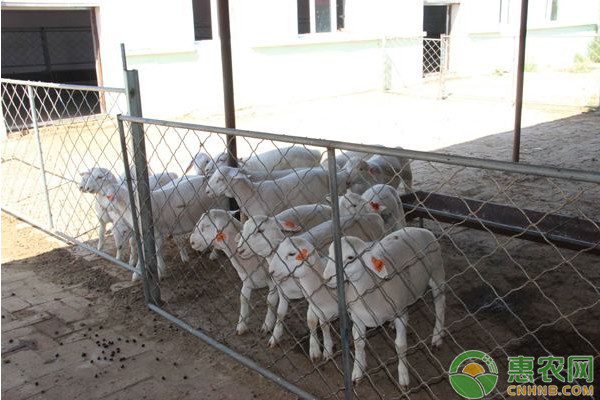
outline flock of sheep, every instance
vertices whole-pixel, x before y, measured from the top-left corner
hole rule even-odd
[[[411,191],[412,177],[409,160],[397,157],[348,152],[336,154],[339,199],[330,199],[328,161],[320,162],[320,152],[302,147],[293,146],[270,151],[239,161],[237,168],[227,166],[228,155],[223,153],[214,158],[198,152],[181,178],[167,172],[149,176],[159,276],[164,276],[167,271],[162,249],[164,240],[172,235],[179,248],[182,261],[189,261],[186,243],[188,239],[193,249],[200,251],[212,250],[211,259],[219,251],[225,254],[241,280],[240,311],[236,331],[240,335],[248,331],[249,303],[253,289],[268,288],[267,311],[261,330],[271,333],[268,345],[273,348],[282,338],[284,320],[290,300],[304,299],[308,302],[307,323],[310,333],[310,359],[333,358],[333,344],[329,324],[338,317],[337,284],[333,245],[331,201],[339,201],[341,218],[343,263],[347,306],[351,321],[355,352],[352,379],[356,382],[363,377],[367,366],[365,348],[366,328],[380,326],[392,320],[396,331],[395,345],[398,356],[398,382],[402,387],[410,384],[406,362],[406,340],[407,308],[430,288],[434,297],[435,323],[431,343],[434,348],[442,344],[445,305],[443,261],[439,244],[431,232],[423,228],[407,227],[399,192],[401,185]],[[131,234],[134,223],[126,184],[105,168],[94,167],[81,174],[80,191],[95,194],[95,207],[100,226],[98,249],[102,249],[105,239],[105,225],[112,222],[118,258],[122,259],[124,246],[130,242],[130,265],[135,265],[137,252]],[[243,216],[244,224],[228,211],[229,198],[235,199]],[[323,351],[316,335],[319,325],[323,335]]]

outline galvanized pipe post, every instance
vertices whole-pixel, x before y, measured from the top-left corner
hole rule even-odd
[[[161,301],[154,232],[153,218],[150,193],[144,131],[142,123],[130,123],[130,129],[133,146],[134,162],[137,180],[136,186],[139,208],[139,217],[141,228],[141,235],[143,246],[143,259],[139,253],[138,269],[141,273],[146,303],[159,305]],[[128,113],[133,116],[142,116],[142,111],[139,78],[137,70],[124,70],[125,86],[128,103]],[[125,168],[129,187],[131,181],[128,162]],[[133,214],[134,225],[138,222]],[[126,147],[123,156],[126,160]],[[121,45],[122,52],[124,55],[124,46]],[[123,133],[123,143],[126,143],[125,138]]]
[[[222,70],[223,94],[224,98],[225,128],[236,128],[235,117],[235,108],[233,82],[231,41],[229,9],[229,0],[218,0],[218,17]],[[232,135],[226,135],[226,139],[228,156],[228,165],[232,167],[237,167],[237,144],[236,137]],[[230,199],[230,210],[237,210],[239,207],[234,199]]]
[[[515,106],[514,135],[512,161],[515,162],[519,162],[520,154],[521,127],[523,100],[524,73],[525,63],[525,50],[527,29],[528,9],[528,0],[521,0],[520,30],[519,37],[518,59]]]
[[[34,132],[37,144],[37,149],[42,181],[44,187],[46,204],[48,217],[49,227],[54,230],[53,218],[52,214],[48,188],[46,177],[46,172],[44,162],[42,146],[41,141],[37,119],[37,109],[35,103],[35,97],[32,85],[27,85],[27,88],[30,105],[30,110]]]
[[[341,237],[340,216],[338,196],[337,168],[334,148],[328,147],[327,152],[331,199],[333,240],[336,269],[337,291],[338,299],[342,356],[342,368],[344,375],[345,399],[352,399],[353,395],[353,391],[350,360],[349,327],[345,290],[345,283],[341,247]]]

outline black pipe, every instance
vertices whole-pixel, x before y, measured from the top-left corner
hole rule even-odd
[[[525,65],[525,49],[527,29],[528,9],[528,0],[521,0],[520,32],[519,35],[518,60],[515,105],[514,137],[513,146],[513,151],[512,162],[519,162],[520,152],[521,126],[523,99],[524,71]]]
[[[229,0],[218,0],[218,14],[219,32],[221,48],[222,73],[225,120],[225,128],[235,128],[235,111],[233,81],[232,60],[229,9]],[[237,146],[236,137],[231,135],[226,135],[227,148],[228,154],[228,166],[237,167]],[[239,208],[234,199],[230,199],[230,210],[236,210]]]

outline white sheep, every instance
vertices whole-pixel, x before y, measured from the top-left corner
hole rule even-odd
[[[359,158],[365,158],[371,156],[366,153],[354,151],[344,151],[336,150],[336,157],[335,157],[337,168],[339,169],[343,168],[348,161],[352,158],[358,157]],[[321,166],[326,169],[328,169],[328,153],[324,152],[322,157]]]
[[[284,240],[278,247],[275,255],[269,265],[269,271],[275,281],[282,282],[288,279],[293,279],[301,289],[308,303],[307,322],[310,332],[310,344],[309,353],[311,360],[319,360],[322,355],[325,360],[333,357],[333,344],[330,331],[330,322],[336,319],[339,311],[337,297],[335,289],[331,289],[324,285],[322,276],[325,268],[324,264],[312,243],[302,237],[291,237]],[[319,322],[323,335],[324,349],[322,353],[317,336],[317,326]]]
[[[203,176],[190,176],[164,186],[150,192],[150,197],[153,214],[159,278],[165,275],[166,265],[162,253],[162,246],[164,238],[171,236],[175,237],[189,233],[194,229],[195,223],[204,212],[212,208],[227,208],[227,201],[224,197],[208,198],[205,194],[207,179]],[[131,216],[129,196],[125,190],[108,185],[102,191],[108,199],[126,216],[128,224],[133,227],[134,222]],[[140,279],[138,275],[134,273],[132,280]]]
[[[263,216],[255,216],[247,221],[243,226],[238,249],[238,253],[243,257],[256,254],[267,258],[270,263],[278,246],[285,238],[287,233],[298,233],[303,228],[289,224],[281,224],[274,219]],[[383,221],[379,215],[372,213],[344,217],[339,220],[342,234],[358,236],[370,241],[378,239],[384,236]],[[282,282],[275,280],[279,293],[279,301],[277,309],[277,319],[273,333],[269,341],[269,346],[273,348],[283,335],[283,321],[287,312],[289,300],[298,299],[303,297],[300,286],[293,280],[287,279]],[[324,251],[333,240],[332,225],[333,221],[329,220],[297,235],[313,244],[319,251]]]
[[[353,215],[359,213],[372,212],[380,214],[384,221],[386,232],[390,232],[406,226],[406,221],[402,204],[398,191],[389,185],[381,184],[376,184],[360,195],[349,190],[344,194],[339,197],[339,201],[340,215]]]
[[[261,171],[268,172],[279,169],[294,169],[318,166],[321,156],[320,150],[311,149],[301,146],[287,146],[289,147],[278,148],[254,155],[246,159],[240,159],[238,162],[239,167],[243,168],[249,171]]]
[[[116,248],[116,258],[122,261],[123,255],[122,251],[124,244],[128,241],[131,236],[131,229],[116,209],[101,193],[101,189],[103,182],[109,182],[113,185],[118,185],[120,184],[116,177],[108,169],[100,167],[95,167],[80,173],[81,179],[79,187],[81,192],[95,194],[94,203],[95,212],[98,219],[98,239],[97,250],[101,251],[104,247],[106,232],[106,225],[112,222],[113,226],[112,230]],[[134,249],[131,250],[130,257],[133,257]]]
[[[234,198],[238,204],[242,212],[248,216],[261,215],[273,215],[292,207],[307,204],[316,203],[324,200],[329,190],[328,172],[319,167],[317,168],[300,169],[289,175],[275,180],[269,180],[257,182],[253,182],[237,169],[229,167],[220,167],[210,178],[206,191],[209,196],[216,196],[223,195]],[[341,171],[338,175],[340,180],[345,181],[346,173]],[[344,186],[340,185],[340,192],[346,190]]]
[[[367,327],[376,327],[393,320],[396,330],[396,350],[399,358],[398,371],[399,384],[405,388],[409,383],[409,376],[406,364],[406,325],[408,321],[408,307],[424,294],[428,286],[432,290],[435,312],[435,323],[432,339],[432,346],[437,349],[442,343],[445,303],[443,261],[440,246],[433,234],[426,229],[407,227],[390,234],[380,241],[371,245],[356,237],[342,237],[342,256],[346,286],[346,300],[353,325],[353,333],[355,356],[352,378],[355,383],[362,378],[366,370],[365,337]],[[331,245],[329,251],[329,260],[322,276],[330,287],[337,287],[334,249]]]
[[[236,271],[242,283],[240,295],[240,312],[236,331],[239,336],[248,330],[247,320],[249,313],[249,304],[251,296],[253,290],[268,287],[269,291],[267,297],[268,307],[266,316],[262,328],[264,332],[271,331],[275,322],[275,309],[277,305],[278,293],[273,282],[268,275],[268,265],[263,257],[254,256],[243,259],[237,254],[237,239],[242,227],[241,223],[225,210],[212,209],[202,215],[196,225],[190,237],[190,243],[193,249],[200,251],[204,251],[211,247],[221,249],[229,259]]]
[[[410,160],[403,157],[389,156],[375,154],[367,159],[356,157],[351,158],[342,168],[349,174],[346,184],[353,192],[362,193],[373,185],[378,183],[387,184],[397,188],[402,182],[406,191],[412,191],[412,171],[410,165]]]

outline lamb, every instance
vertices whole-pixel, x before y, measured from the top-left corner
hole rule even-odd
[[[406,221],[402,204],[398,191],[389,185],[381,184],[376,184],[360,195],[349,190],[343,195],[339,197],[340,215],[353,215],[357,213],[372,212],[380,214],[384,221],[386,232],[390,232],[406,226]]]
[[[328,173],[320,168],[308,169],[299,169],[293,174],[278,179],[259,182],[252,182],[247,176],[240,174],[238,170],[230,167],[221,167],[211,176],[205,193],[213,197],[221,195],[235,198],[242,212],[248,216],[261,215],[272,215],[295,206],[321,202],[329,192]],[[341,171],[338,175],[344,182],[347,174]],[[343,192],[343,185],[339,188]]]
[[[274,311],[277,305],[278,293],[273,282],[269,277],[267,271],[268,267],[264,258],[256,256],[243,259],[237,254],[237,238],[241,230],[241,223],[225,210],[212,209],[204,213],[198,221],[190,237],[190,243],[193,249],[200,251],[204,251],[210,247],[217,248],[223,251],[235,269],[242,283],[240,295],[240,312],[236,332],[240,336],[248,330],[247,320],[249,312],[249,306],[252,290],[268,287],[269,291],[267,296],[268,308],[266,317],[261,330],[267,332],[271,330],[275,322],[275,316]]]
[[[289,224],[279,224],[276,219],[260,216],[248,220],[243,228],[237,253],[244,257],[255,254],[268,258],[269,264],[272,260],[274,253],[279,245],[286,237],[284,232],[297,232],[301,230],[300,226]],[[381,238],[384,234],[383,221],[379,215],[372,213],[341,218],[340,226],[343,233],[358,236],[370,241]],[[286,279],[282,281],[275,280],[279,294],[279,301],[277,309],[277,319],[273,333],[269,341],[269,347],[274,347],[281,337],[283,332],[283,321],[287,312],[289,300],[303,298],[301,287],[293,280]],[[323,251],[333,241],[332,228],[332,221],[329,220],[297,235],[313,244],[319,244],[318,250]]]
[[[181,235],[189,233],[194,229],[195,223],[205,211],[211,208],[227,208],[227,200],[223,197],[209,198],[204,195],[207,182],[205,176],[192,176],[162,187],[150,193],[150,197],[153,214],[159,278],[165,275],[166,266],[162,253],[162,244],[165,237]],[[134,222],[131,216],[129,199],[129,195],[118,187],[108,185],[103,191],[105,195],[126,217],[128,223],[132,228]],[[132,280],[139,279],[138,273],[134,273]]]
[[[350,174],[346,183],[354,193],[362,193],[374,184],[381,183],[391,185],[397,189],[402,181],[406,191],[412,191],[412,171],[410,167],[410,161],[402,157],[378,155],[376,154],[367,159],[356,157],[351,158],[343,168]]]
[[[322,276],[325,266],[312,243],[301,237],[286,238],[279,246],[269,265],[269,271],[275,281],[281,282],[287,279],[293,279],[297,283],[308,303],[307,322],[310,332],[310,344],[309,355],[312,361],[318,361],[322,355],[325,361],[333,357],[333,344],[331,336],[329,323],[338,317],[338,303],[335,289],[331,289],[324,285]],[[321,352],[317,336],[317,323],[319,322],[323,335],[324,350]]]
[[[290,147],[278,148],[271,150],[252,156],[247,159],[240,159],[238,163],[240,167],[250,171],[261,171],[268,172],[279,169],[294,169],[318,166],[321,156],[320,150],[311,149],[301,146],[288,146]]]
[[[122,261],[123,257],[122,251],[124,244],[128,241],[131,236],[131,230],[123,218],[105,197],[100,193],[103,182],[107,181],[114,185],[120,184],[116,177],[108,169],[100,167],[94,167],[87,171],[80,173],[81,179],[79,188],[82,193],[95,193],[94,206],[95,212],[99,222],[98,234],[99,238],[97,246],[97,250],[102,250],[104,246],[105,240],[106,224],[113,223],[113,233],[116,249],[116,258]],[[130,257],[134,255],[134,249],[131,250]]]
[[[435,323],[432,339],[432,346],[437,349],[442,343],[445,303],[443,261],[440,246],[435,237],[430,231],[420,228],[407,227],[392,233],[372,246],[357,237],[342,237],[342,255],[345,279],[349,283],[346,287],[346,300],[353,325],[353,333],[355,356],[352,378],[355,383],[362,378],[366,369],[365,338],[366,327],[377,327],[393,319],[396,330],[396,349],[399,358],[398,371],[399,384],[405,388],[409,383],[409,376],[406,364],[407,341],[406,336],[407,313],[408,307],[424,294],[428,286],[432,289],[435,312]],[[337,287],[333,245],[329,249],[329,261],[322,276],[330,287]]]
[[[106,224],[113,223],[113,234],[117,251],[116,258],[122,260],[123,257],[122,252],[124,244],[131,238],[132,231],[122,216],[105,197],[101,192],[102,185],[106,182],[111,185],[124,185],[124,177],[119,181],[108,169],[101,167],[94,167],[81,173],[80,192],[96,194],[95,199],[94,206],[99,223],[99,238],[97,249],[101,251],[104,246],[105,238]],[[172,181],[172,179],[177,178],[177,174],[166,172],[161,173],[149,176],[149,183],[151,190],[155,189]],[[131,243],[130,263],[134,262],[137,255],[135,248]],[[136,176],[132,174],[132,179]]]

